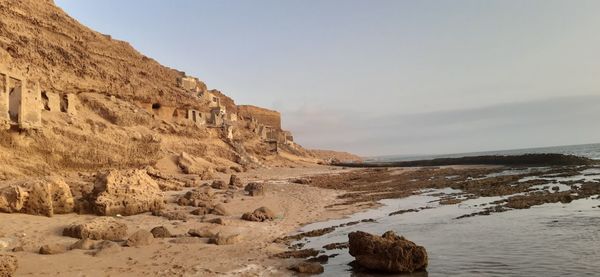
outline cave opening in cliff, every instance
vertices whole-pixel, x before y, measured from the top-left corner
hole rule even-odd
[[[22,93],[22,89],[23,83],[21,80],[13,78],[9,78],[9,117],[12,122],[18,122],[19,113],[20,109]]]

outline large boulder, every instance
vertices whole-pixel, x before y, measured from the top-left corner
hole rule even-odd
[[[70,188],[61,177],[48,177],[39,179],[29,180],[13,184],[4,188],[0,189],[0,211],[9,213],[20,212],[35,215],[53,216],[55,214],[61,214],[73,212],[74,206],[74,199]]]
[[[18,267],[18,262],[16,258],[17,257],[12,256],[12,255],[0,254],[0,277],[9,277],[13,276],[16,271]]]
[[[269,209],[265,207],[262,207],[257,209],[251,213],[245,213],[241,216],[243,220],[251,221],[264,222],[264,221],[273,220],[275,217],[275,213]]]
[[[123,240],[127,235],[127,225],[112,218],[108,217],[100,217],[86,223],[71,225],[63,230],[63,235],[66,236],[83,239],[87,238],[94,240]]]
[[[96,180],[93,191],[89,197],[92,210],[99,215],[113,216],[118,214],[123,215],[133,215],[146,212],[161,210],[164,206],[164,198],[158,184],[143,170],[123,170],[121,171],[113,170],[107,173],[99,175]]]
[[[381,237],[364,232],[358,231],[349,234],[349,252],[355,259],[356,263],[360,266],[369,270],[393,273],[411,272],[423,270],[428,266],[428,257],[425,248],[417,245],[401,236],[399,236],[392,231],[385,232]]]

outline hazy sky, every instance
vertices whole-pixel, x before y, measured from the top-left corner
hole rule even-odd
[[[106,0],[100,1],[56,0],[57,4],[82,23],[98,31],[129,42],[140,51],[165,65],[185,71],[235,99],[238,104],[253,104],[282,111],[284,128],[293,130],[297,142],[307,147],[345,150],[364,155],[447,153],[600,142],[600,1],[562,0],[493,1],[359,0],[236,0],[218,1]]]

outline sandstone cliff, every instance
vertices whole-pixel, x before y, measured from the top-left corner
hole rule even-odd
[[[10,129],[0,129],[0,180],[21,176],[44,176],[54,172],[93,171],[101,169],[143,167],[149,165],[172,171],[181,170],[177,159],[184,153],[192,159],[201,176],[216,170],[227,171],[231,168],[250,168],[294,163],[297,157],[313,159],[311,154],[293,142],[291,134],[282,131],[279,113],[255,107],[260,112],[245,119],[238,115],[238,107],[233,100],[217,90],[209,90],[203,82],[180,71],[166,67],[138,52],[127,43],[89,29],[70,17],[50,0],[1,0],[0,5],[0,97],[0,120],[5,120]],[[14,106],[12,100],[21,84],[12,79],[15,75],[26,79],[18,108]],[[26,94],[32,97],[28,105],[24,104]],[[34,116],[24,118],[25,112]]]

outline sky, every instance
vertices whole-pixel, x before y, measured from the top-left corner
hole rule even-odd
[[[141,52],[167,66],[179,69],[206,82],[209,88],[219,89],[240,104],[252,104],[281,111],[283,128],[293,131],[297,143],[309,148],[344,150],[365,156],[457,153],[600,142],[600,24],[600,1],[590,0],[518,0],[413,0],[253,0],[204,1],[200,0],[105,0],[101,1],[55,0],[56,4],[82,23],[95,30],[129,42]]]

